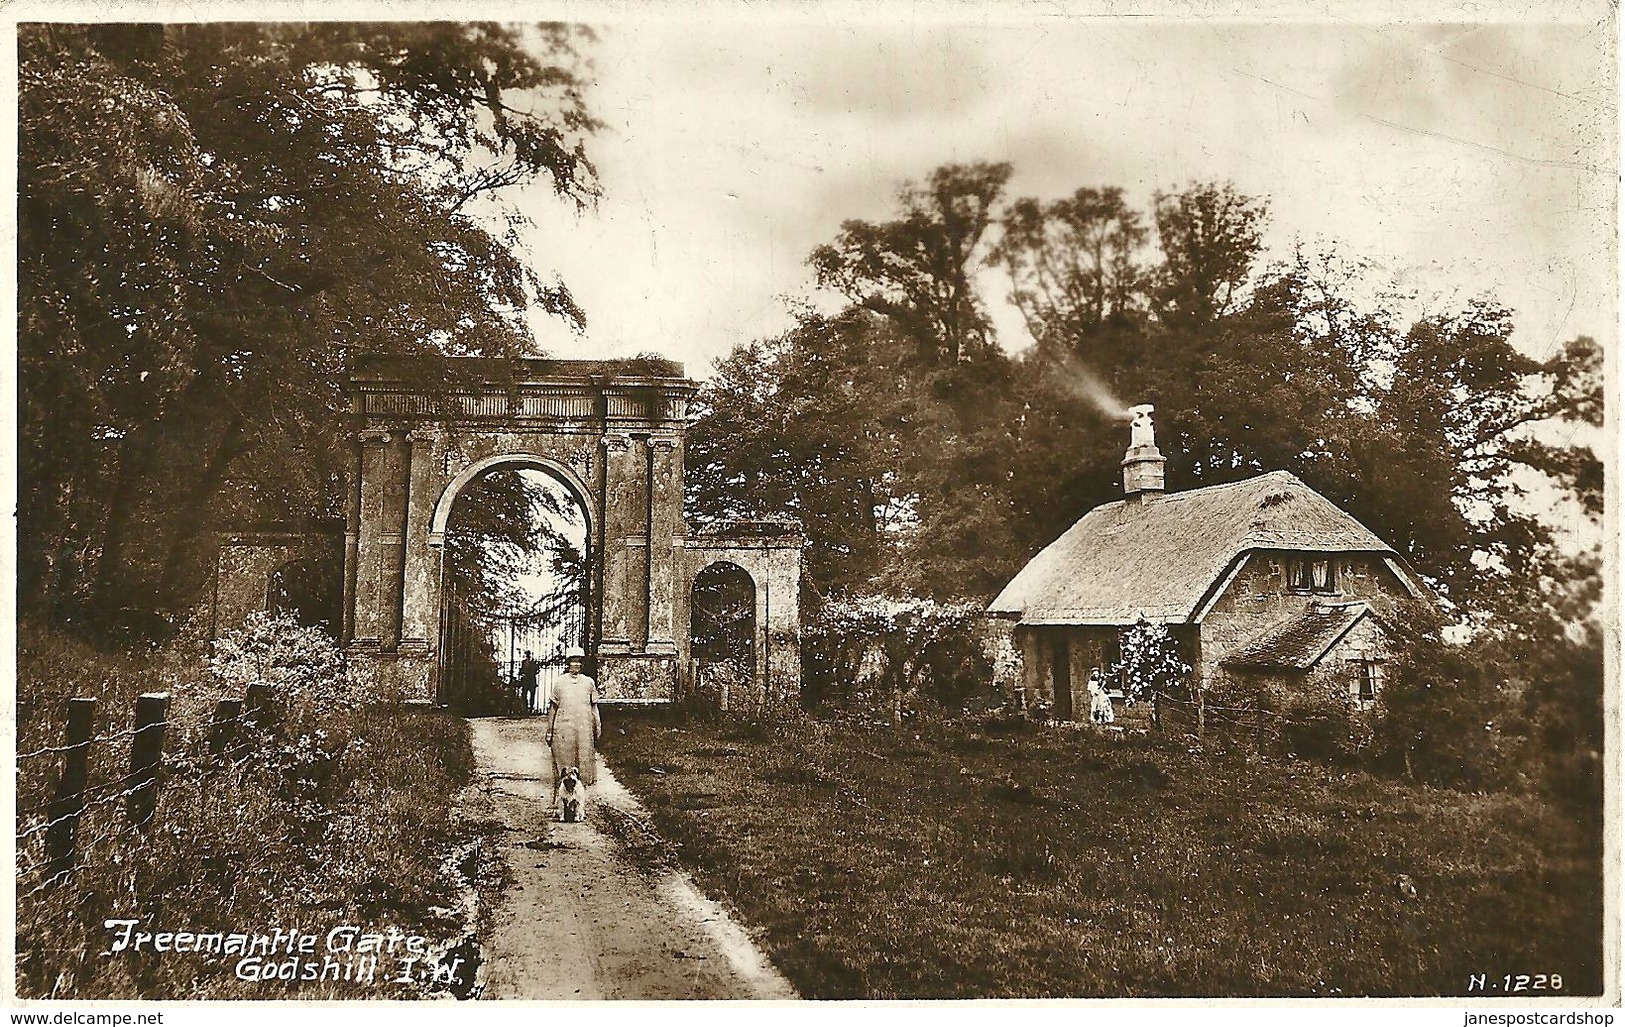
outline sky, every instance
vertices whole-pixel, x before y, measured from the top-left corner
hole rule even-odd
[[[561,274],[589,316],[585,339],[538,317],[539,344],[555,356],[627,356],[650,351],[683,361],[690,376],[703,377],[732,347],[788,328],[790,301],[818,297],[805,257],[850,218],[888,219],[899,187],[950,161],[1010,161],[1015,168],[1006,196],[1061,197],[1083,186],[1119,186],[1144,210],[1155,193],[1198,180],[1227,180],[1270,203],[1266,258],[1283,259],[1300,243],[1367,259],[1377,266],[1371,289],[1390,284],[1417,295],[1413,313],[1452,309],[1481,294],[1515,310],[1519,348],[1540,357],[1579,333],[1617,342],[1617,97],[1613,27],[1600,6],[1574,7],[1568,21],[1419,25],[1368,15],[1368,21],[1247,23],[1216,18],[1057,17],[1049,5],[898,7],[887,18],[769,5],[747,20],[704,8],[686,17],[631,16],[624,7],[602,7],[589,105],[607,127],[589,144],[605,193],[597,208],[578,215],[535,185],[512,197],[536,225],[524,234],[527,256],[540,270]],[[1031,342],[1005,298],[1009,280],[993,269],[980,275],[1002,345],[1014,353]]]

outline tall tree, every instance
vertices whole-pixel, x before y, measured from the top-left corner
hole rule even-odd
[[[872,588],[893,559],[897,536],[914,520],[916,500],[903,478],[906,452],[920,444],[920,398],[894,368],[908,358],[913,341],[899,337],[883,319],[859,310],[832,319],[804,311],[797,327],[778,339],[741,346],[722,361],[697,398],[698,417],[688,436],[686,474],[688,514],[698,522],[789,513],[801,519],[809,539],[806,582],[813,600],[825,593]]]
[[[1139,312],[1145,301],[1141,251],[1148,236],[1141,215],[1127,204],[1121,189],[1083,187],[1070,196],[1044,204],[1030,197],[1013,200],[1001,219],[1002,234],[994,255],[1009,270],[1014,286],[1011,299],[1025,319],[1030,334],[1039,346],[1081,352],[1089,337],[1107,323],[1123,323]]]
[[[1229,184],[1195,183],[1176,193],[1157,193],[1153,213],[1163,263],[1155,271],[1149,294],[1150,305],[1160,320],[1173,329],[1203,329],[1235,310],[1240,302],[1252,268],[1262,247],[1261,234],[1267,210],[1262,200],[1239,193]]]
[[[993,220],[993,210],[1012,171],[1009,164],[978,163],[940,166],[924,183],[908,183],[899,192],[900,217],[886,222],[845,221],[835,242],[816,248],[810,258],[820,284],[841,293],[851,304],[887,317],[916,343],[921,356],[928,364],[956,364],[961,358],[984,354],[993,347],[986,311],[974,283],[974,272],[984,258],[982,240]]]
[[[19,33],[19,335],[20,409],[19,592],[26,604],[66,617],[79,610],[178,609],[192,597],[204,570],[199,536],[221,515],[280,518],[298,512],[338,513],[343,462],[337,430],[350,354],[362,350],[503,354],[526,349],[525,309],[537,306],[580,323],[583,316],[561,283],[543,281],[515,254],[513,234],[493,232],[473,209],[505,186],[541,177],[576,203],[591,203],[598,189],[583,144],[596,126],[579,94],[577,32],[564,28],[444,24],[217,25],[26,25]]]

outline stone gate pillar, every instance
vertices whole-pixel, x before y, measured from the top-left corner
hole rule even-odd
[[[376,484],[363,490],[360,499],[355,593],[353,623],[355,644],[380,649],[390,630],[388,609],[394,604],[389,594],[388,569],[393,557],[392,548],[400,542],[397,491],[398,476],[390,473],[390,433],[385,431],[365,431],[359,437],[362,480]]]
[[[441,578],[440,569],[441,549],[429,545],[430,528],[436,501],[445,482],[442,432],[431,428],[419,427],[409,431],[410,463],[405,529],[403,616],[400,645],[401,650],[421,651],[430,648],[438,638]]]
[[[347,645],[356,637],[355,619],[362,494],[362,447],[359,437],[351,442],[347,456],[348,485],[345,517],[344,568],[340,638]]]
[[[646,652],[675,655],[678,651],[675,627],[679,564],[676,548],[681,545],[685,529],[682,515],[683,495],[683,451],[680,439],[674,436],[661,436],[650,439],[648,575],[646,601],[648,616]]]
[[[407,431],[392,432],[388,449],[388,489],[386,496],[388,504],[384,514],[387,530],[380,535],[380,542],[385,546],[385,575],[383,589],[383,648],[390,653],[398,650],[401,643],[405,596],[405,565],[407,521],[409,510],[411,463],[411,433]]]
[[[606,434],[602,441],[604,452],[602,494],[604,498],[603,520],[604,568],[603,574],[601,655],[626,654],[646,638],[645,598],[648,567],[648,470],[644,443],[626,434]]]

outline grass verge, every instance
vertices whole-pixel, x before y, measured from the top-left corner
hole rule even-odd
[[[772,728],[644,715],[607,725],[603,750],[696,879],[759,930],[769,955],[803,995],[813,998],[1466,995],[1473,974],[1558,974],[1566,996],[1601,993],[1601,841],[1524,794],[1462,794],[1302,763],[1268,763],[1241,755],[1192,752],[1167,738],[1117,739],[1087,731],[1046,730],[993,738],[963,726],[926,724],[900,731],[806,724]]]
[[[262,739],[262,747],[234,768],[205,760],[207,724],[194,719],[210,704],[185,701],[198,670],[180,654],[114,660],[37,634],[20,647],[21,749],[60,741],[64,687],[52,668],[72,664],[76,679],[100,683],[97,735],[115,734],[133,693],[162,688],[174,693],[157,817],[145,833],[126,825],[122,801],[92,806],[80,824],[76,869],[67,883],[43,888],[41,833],[28,833],[41,799],[54,787],[60,761],[50,756],[20,764],[16,983],[22,998],[97,999],[417,998],[446,988],[385,958],[373,980],[239,980],[235,954],[110,951],[115,935],[106,920],[137,920],[141,931],[258,934],[294,929],[317,936],[316,962],[323,960],[327,931],[340,927],[423,936],[431,952],[451,946],[471,932],[468,896],[479,875],[485,826],[459,816],[455,798],[473,774],[473,756],[466,723],[443,712],[388,705],[329,711],[315,721],[325,737],[344,739],[341,757],[319,765],[320,779],[301,776],[312,765],[297,758],[309,741]],[[118,790],[125,750],[111,743],[93,749],[92,790]]]

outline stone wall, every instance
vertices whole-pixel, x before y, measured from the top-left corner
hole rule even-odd
[[[1313,601],[1334,602],[1369,601],[1378,610],[1397,608],[1409,599],[1408,592],[1378,556],[1367,554],[1333,554],[1339,566],[1336,592],[1312,594],[1289,589],[1287,579],[1288,562],[1293,556],[1282,552],[1256,552],[1248,555],[1246,561],[1203,619],[1201,627],[1202,643],[1198,670],[1204,681],[1214,681],[1226,673],[1219,665],[1227,655],[1269,629],[1305,612]]]
[[[329,561],[336,566],[337,538],[331,531],[247,531],[222,534],[218,537],[212,615],[212,633],[215,637],[240,625],[250,614],[267,610],[268,590],[273,575],[281,567],[298,560]],[[336,579],[332,584],[336,593],[339,583]]]

